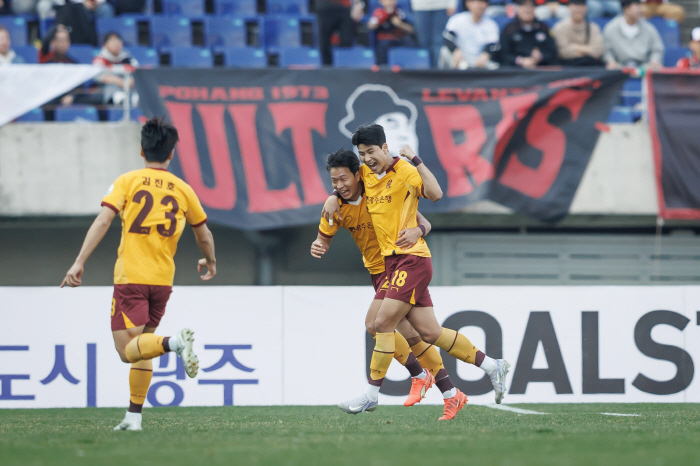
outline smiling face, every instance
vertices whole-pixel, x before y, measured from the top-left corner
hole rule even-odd
[[[346,167],[332,167],[330,171],[331,180],[333,188],[338,191],[338,192],[344,200],[354,201],[357,200],[361,192],[360,176],[359,171],[353,175],[350,169]]]
[[[382,145],[384,146],[360,144],[357,147],[361,159],[373,173],[378,174],[384,173],[389,168],[393,162],[393,158],[389,153],[387,144],[386,143]]]

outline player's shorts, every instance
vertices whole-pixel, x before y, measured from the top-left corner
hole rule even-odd
[[[384,298],[389,298],[412,304],[418,307],[433,307],[433,305],[428,288],[428,286],[432,278],[433,271],[431,258],[412,255],[404,254],[400,255],[385,256],[385,271],[387,279],[387,290]]]
[[[122,330],[145,325],[149,327],[156,328],[164,314],[172,290],[172,286],[158,286],[138,284],[115,284],[112,303],[111,318],[111,331]]]
[[[388,280],[386,279],[386,275],[385,271],[380,273],[371,275],[372,281],[373,286],[375,291],[375,300],[383,300],[385,296],[386,292],[388,288]]]

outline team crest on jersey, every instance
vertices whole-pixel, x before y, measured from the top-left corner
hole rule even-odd
[[[104,196],[106,196],[110,194],[113,190],[114,188],[114,184],[112,184],[108,189],[105,194]]]
[[[393,180],[389,180],[386,185],[386,189],[389,189],[391,185]]]
[[[348,215],[344,217],[344,219],[346,222],[350,222],[351,221],[353,217],[350,215]]]
[[[538,42],[544,42],[546,38],[546,34],[543,32],[538,32],[535,37]]]

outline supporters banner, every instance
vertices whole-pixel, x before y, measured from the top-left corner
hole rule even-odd
[[[700,144],[697,135],[697,119],[700,114],[700,72],[690,71],[669,70],[668,72],[655,72],[648,75],[649,91],[649,119],[653,145],[660,216],[666,219],[700,219]]]
[[[511,364],[504,403],[629,402],[700,402],[700,381],[694,378],[694,363],[700,360],[700,331],[697,304],[700,300],[700,286],[579,287],[434,287],[431,291],[439,324],[462,332],[490,356],[507,359]],[[363,319],[374,294],[371,287],[175,287],[157,335],[171,335],[185,326],[195,330],[195,349],[200,361],[200,372],[194,380],[187,377],[180,359],[171,353],[153,360],[154,373],[145,406],[333,405],[359,395],[365,388],[374,341],[366,332]],[[0,319],[11,332],[5,332],[0,343],[0,408],[127,407],[129,400],[129,365],[120,361],[110,332],[111,286],[62,289],[55,287],[0,287]],[[470,404],[493,404],[492,386],[481,370],[441,353],[453,384],[469,395]],[[380,405],[402,404],[411,387],[406,368],[393,361],[380,395]],[[443,405],[440,393],[436,386],[429,391],[423,404]],[[42,325],[27,325],[27,316]]]
[[[413,147],[436,176],[446,194],[439,203],[421,202],[421,212],[457,211],[474,202],[488,199],[543,221],[557,221],[566,215],[599,135],[599,122],[605,121],[626,77],[623,73],[596,69],[545,71],[510,70],[454,72],[418,71],[322,70],[158,69],[136,71],[136,83],[146,116],[164,115],[179,128],[180,142],[171,170],[185,179],[198,194],[213,221],[241,229],[265,229],[318,222],[320,208],[331,189],[325,166],[325,155],[340,148],[351,148],[350,135],[360,124],[379,123],[386,128],[389,149],[395,156],[405,143]]]

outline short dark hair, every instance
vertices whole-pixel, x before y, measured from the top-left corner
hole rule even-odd
[[[621,0],[620,2],[623,10],[635,3],[637,3],[638,4],[642,2],[639,0]]]
[[[329,172],[332,168],[345,167],[351,171],[353,175],[359,171],[360,163],[356,154],[350,150],[340,149],[328,155],[326,168]]]
[[[163,163],[168,159],[179,139],[177,129],[173,126],[164,122],[162,118],[154,117],[144,124],[141,131],[141,147],[147,161]]]
[[[119,33],[118,33],[114,31],[109,31],[104,35],[102,43],[104,45],[113,37],[115,37],[119,39],[123,44],[123,40]]]
[[[359,146],[361,143],[369,146],[376,145],[382,147],[386,142],[386,136],[383,127],[377,124],[372,124],[367,126],[360,126],[352,135],[351,141],[354,146]]]

